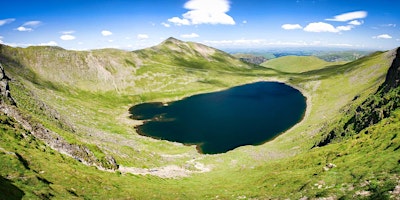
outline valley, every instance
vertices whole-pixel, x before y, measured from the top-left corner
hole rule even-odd
[[[248,63],[222,51],[197,43],[168,38],[160,44],[146,49],[131,51],[108,49],[85,51],[66,50],[58,47],[40,47],[16,48],[0,44],[0,62],[4,69],[9,91],[15,104],[3,94],[1,106],[1,135],[0,146],[1,188],[0,199],[5,197],[33,199],[55,198],[60,199],[235,199],[329,198],[338,199],[399,197],[399,145],[400,120],[398,85],[393,85],[387,89],[389,73],[393,83],[399,79],[396,70],[400,54],[398,49],[382,52],[375,52],[354,60],[329,62],[313,56],[285,56],[269,60],[259,65]],[[298,89],[307,98],[307,106],[303,120],[271,141],[256,146],[246,145],[224,153],[212,155],[199,154],[195,146],[155,139],[138,134],[134,127],[138,122],[129,118],[129,108],[135,105],[150,102],[171,102],[195,95],[225,90],[237,86],[261,81],[275,81],[284,83]],[[351,129],[347,122],[353,117],[368,113],[366,101],[371,103],[378,110],[382,107],[384,115],[361,128]],[[38,136],[39,128],[44,135]]]

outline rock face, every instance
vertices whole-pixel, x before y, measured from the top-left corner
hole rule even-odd
[[[391,66],[387,74],[386,79],[383,85],[384,89],[386,92],[390,90],[391,88],[395,88],[399,86],[400,84],[400,48],[398,48],[393,52],[396,54]]]
[[[0,63],[0,95],[1,97],[0,102],[3,103],[3,101],[8,101],[10,104],[15,105],[15,101],[12,98],[9,89],[8,81],[10,80],[6,75],[4,69],[2,65]]]
[[[261,56],[255,56],[251,57],[244,57],[239,59],[245,62],[254,64],[259,65],[262,63],[267,61],[267,59],[265,57]]]
[[[81,162],[87,165],[96,166],[101,169],[114,170],[118,169],[118,166],[114,158],[110,156],[105,156],[105,158],[100,160],[94,154],[89,148],[81,144],[72,144],[68,142],[58,134],[46,128],[41,124],[32,121],[26,116],[20,113],[15,102],[12,97],[9,88],[8,81],[10,80],[6,75],[3,67],[0,63],[0,111],[13,118],[25,129],[31,134],[45,143],[52,148],[64,154],[68,155]]]

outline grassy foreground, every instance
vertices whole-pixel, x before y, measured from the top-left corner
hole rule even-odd
[[[14,80],[10,84],[12,94],[22,112],[59,134],[70,143],[86,145],[99,159],[112,155],[120,166],[118,171],[104,171],[85,165],[70,157],[53,150],[26,131],[13,119],[3,114],[0,117],[0,177],[0,199],[44,199],[48,198],[63,199],[278,199],[290,199],[330,197],[334,199],[375,199],[396,198],[394,191],[399,182],[400,110],[396,109],[385,119],[354,134],[338,138],[333,143],[317,148],[311,148],[323,138],[326,131],[340,125],[340,120],[375,93],[383,81],[393,58],[393,52],[379,52],[349,63],[327,63],[321,61],[310,67],[306,61],[296,61],[296,57],[274,61],[276,66],[285,66],[285,68],[262,67],[246,64],[220,51],[197,44],[182,42],[171,38],[158,46],[135,52],[127,52],[116,50],[99,50],[88,52],[75,52],[49,47],[32,47],[24,49],[1,46],[1,61],[9,74]],[[278,80],[299,88],[307,98],[308,107],[304,120],[270,142],[257,146],[244,146],[223,154],[213,155],[198,154],[194,147],[166,141],[160,141],[138,135],[133,128],[135,121],[129,119],[128,108],[135,104],[151,101],[171,101],[195,94],[223,89],[233,86],[262,80],[268,81]],[[47,105],[45,110],[39,101]]]

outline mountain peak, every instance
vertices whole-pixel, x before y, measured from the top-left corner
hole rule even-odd
[[[171,43],[169,42],[174,43],[182,43],[184,42],[173,37],[169,37],[169,38],[163,41],[162,44],[167,43]]]

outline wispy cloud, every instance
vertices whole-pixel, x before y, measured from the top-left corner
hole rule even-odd
[[[21,32],[30,32],[34,30],[33,28],[35,28],[43,23],[40,21],[28,21],[26,22],[14,30],[17,30]]]
[[[344,22],[357,19],[361,19],[366,18],[368,13],[365,11],[354,11],[356,12],[351,12],[345,13],[338,15],[334,16],[333,18],[327,19],[325,20],[330,21],[335,21]]]
[[[39,21],[27,21],[29,22],[25,22],[22,26],[26,26],[35,27],[41,24],[43,22]]]
[[[390,24],[383,24],[380,26],[385,27],[391,27],[395,28],[397,25],[398,24],[394,24],[388,23]]]
[[[59,37],[61,38],[59,39],[67,41],[70,40],[74,40],[76,37],[72,35],[68,34],[65,34]]]
[[[192,34],[183,34],[179,36],[182,38],[194,38],[201,37],[199,35],[195,33],[190,33]]]
[[[101,34],[104,36],[109,36],[113,34],[112,32],[107,30],[103,30],[102,32],[101,30]]]
[[[375,39],[390,39],[393,37],[387,34],[380,34],[382,35],[374,36],[372,37]]]
[[[54,41],[49,41],[49,42],[37,44],[40,46],[57,46],[58,44]]]
[[[280,27],[286,30],[289,30],[302,29],[302,26],[298,24],[284,24]]]
[[[160,24],[167,28],[169,28],[171,25],[167,23],[163,22]]]
[[[256,46],[261,45],[266,42],[265,40],[261,39],[239,39],[237,40],[208,40],[204,41],[204,43],[209,45],[224,46]]]
[[[7,18],[9,19],[4,19],[0,20],[0,26],[2,26],[6,24],[12,23],[12,22],[16,20],[13,18]]]
[[[20,47],[37,46],[57,46],[58,44],[54,41],[51,41],[47,42],[35,44],[31,43],[3,43],[3,44],[14,47]],[[0,43],[2,43],[1,40]]]
[[[173,23],[178,26],[185,25],[212,24],[217,24],[234,25],[235,23],[234,19],[226,13],[230,10],[230,4],[228,0],[190,0],[184,4],[184,8],[188,9],[189,11],[183,14],[183,18],[175,17],[168,19],[169,22]]]
[[[62,31],[59,33],[66,35],[73,34],[76,32],[73,30],[68,30],[66,31]]]
[[[239,39],[241,40],[230,40],[208,41],[204,41],[204,43],[213,46],[218,46],[222,47],[226,46],[228,47],[237,46],[244,47],[242,46],[255,47],[272,47],[276,46],[283,47],[287,46],[288,47],[311,46],[314,47],[318,46],[323,47],[321,46],[336,47],[352,47],[355,45],[344,43],[328,43],[321,41],[308,41],[310,42],[302,41],[268,41],[261,39],[248,40],[244,39]]]
[[[148,39],[150,37],[146,34],[138,34],[137,37],[137,39],[144,40],[144,39]]]

